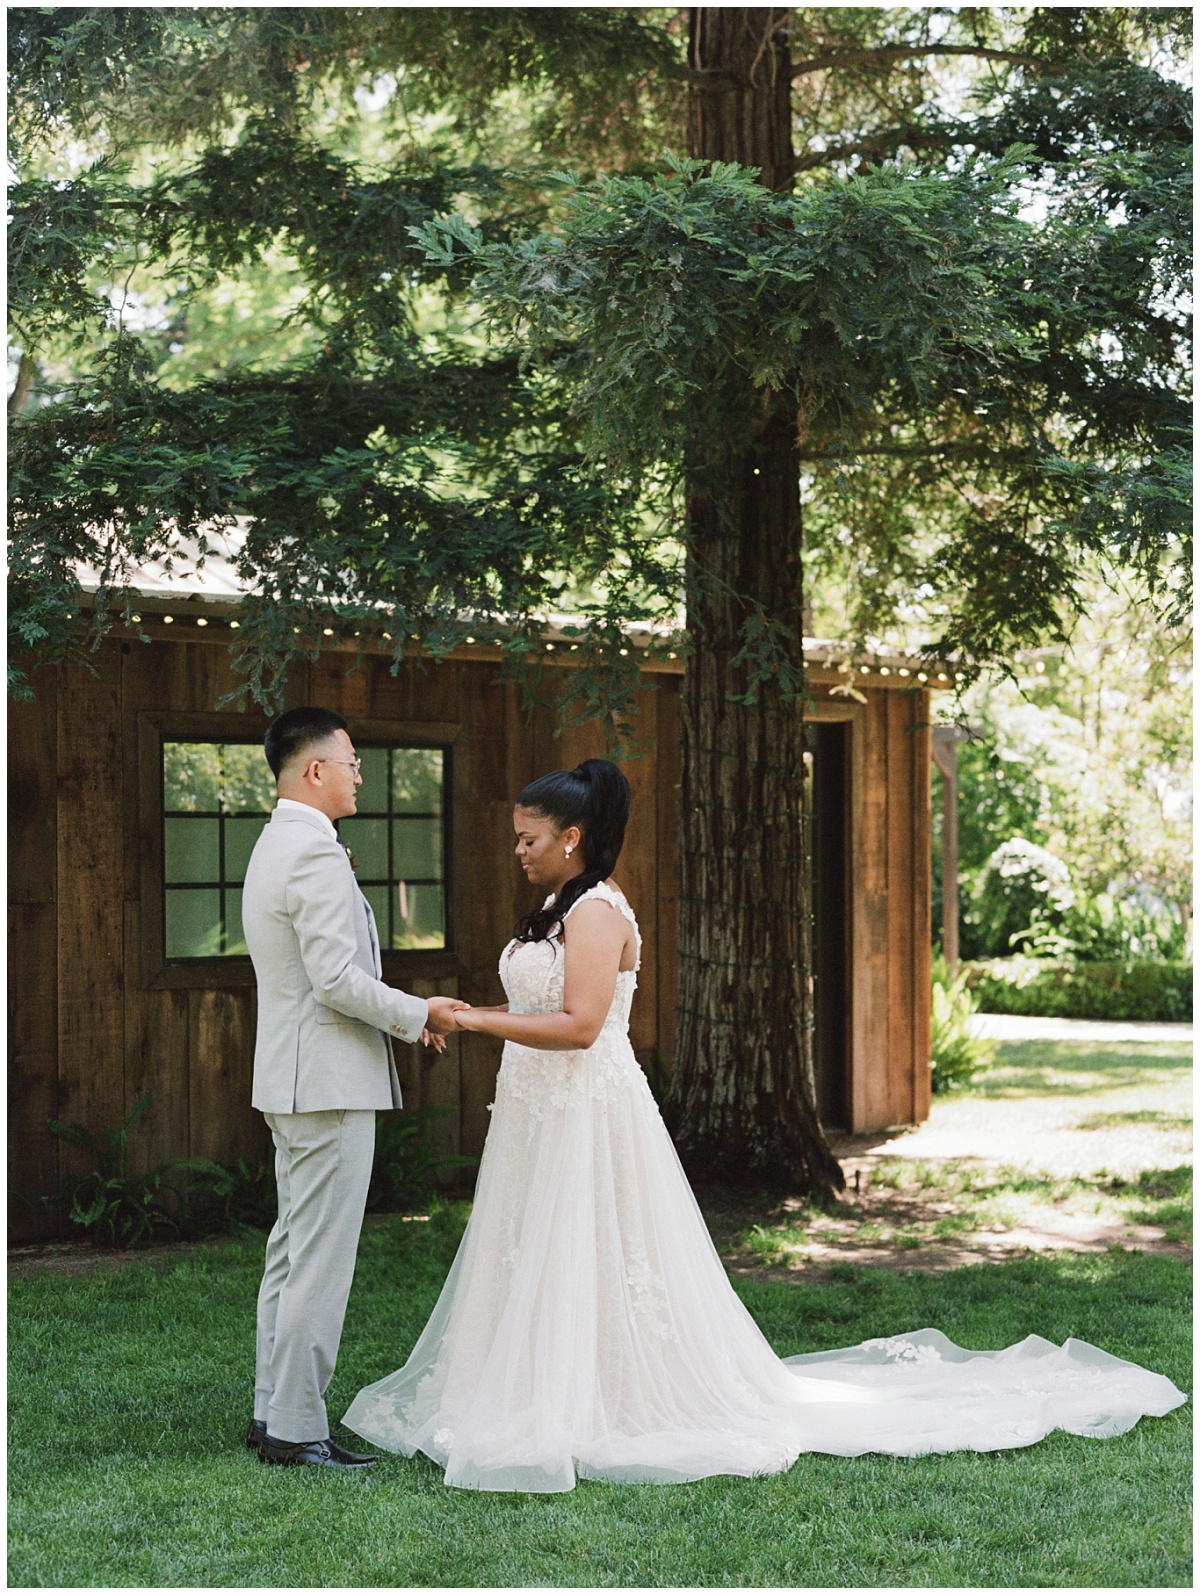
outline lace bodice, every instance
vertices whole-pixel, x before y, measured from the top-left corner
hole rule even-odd
[[[563,1110],[571,1100],[586,1097],[596,1100],[605,1098],[612,1087],[649,1093],[643,1072],[636,1061],[628,1040],[629,1017],[640,965],[641,938],[632,909],[620,891],[602,882],[582,894],[564,918],[583,902],[597,899],[611,904],[632,924],[637,938],[637,961],[633,970],[618,972],[612,1002],[596,1041],[587,1049],[560,1051],[527,1047],[511,1041],[505,1043],[496,1101],[507,1095],[528,1105],[532,1122],[540,1122],[546,1108]],[[561,1012],[564,1001],[565,951],[562,942],[552,937],[539,942],[510,941],[500,958],[500,974],[511,1012],[529,1014]]]
[[[565,950],[560,940],[550,937],[540,942],[511,941],[502,954],[499,968],[500,976],[512,1013],[534,1014],[562,1011],[564,996]],[[637,940],[637,957],[634,970],[618,972],[616,990],[603,1029],[616,1025],[623,1029],[627,1027],[640,959],[641,937],[633,911],[622,893],[606,883],[599,883],[581,895],[563,918],[568,918],[581,903],[591,900],[605,901],[615,908],[632,924]],[[547,897],[546,906],[554,900]]]

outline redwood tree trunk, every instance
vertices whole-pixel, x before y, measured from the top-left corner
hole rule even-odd
[[[752,705],[730,700],[747,682],[733,661],[742,645],[741,627],[756,610],[785,628],[795,665],[802,665],[801,531],[794,415],[780,399],[747,389],[745,401],[755,419],[750,446],[713,463],[689,494],[689,627],[693,648],[684,677],[680,900],[680,969],[676,1059],[667,1113],[681,1156],[692,1176],[823,1194],[845,1183],[818,1122],[814,1079],[808,826],[801,705],[769,682]],[[786,11],[697,7],[691,11],[691,155],[761,167],[763,183],[782,190],[792,182],[790,55],[779,29]]]

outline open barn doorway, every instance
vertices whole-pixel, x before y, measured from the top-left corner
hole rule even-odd
[[[815,1019],[814,1055],[818,1114],[825,1128],[844,1128],[850,1123],[849,1064],[851,983],[850,978],[850,920],[849,903],[850,725],[845,722],[809,722],[806,728],[811,777],[814,999]]]

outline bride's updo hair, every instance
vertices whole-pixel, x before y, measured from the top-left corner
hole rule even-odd
[[[591,887],[605,880],[613,872],[622,847],[632,799],[629,781],[616,765],[604,759],[587,759],[573,770],[553,772],[530,783],[517,795],[514,806],[541,815],[561,831],[573,825],[580,828],[584,871],[567,882],[553,903],[524,917],[518,925],[517,940],[530,942],[546,940],[561,923],[572,905]]]

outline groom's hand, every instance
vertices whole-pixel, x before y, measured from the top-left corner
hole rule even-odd
[[[434,996],[428,1000],[427,1030],[434,1036],[448,1035],[456,1029],[454,1013],[467,1009],[470,1005],[461,1000],[443,996]]]

